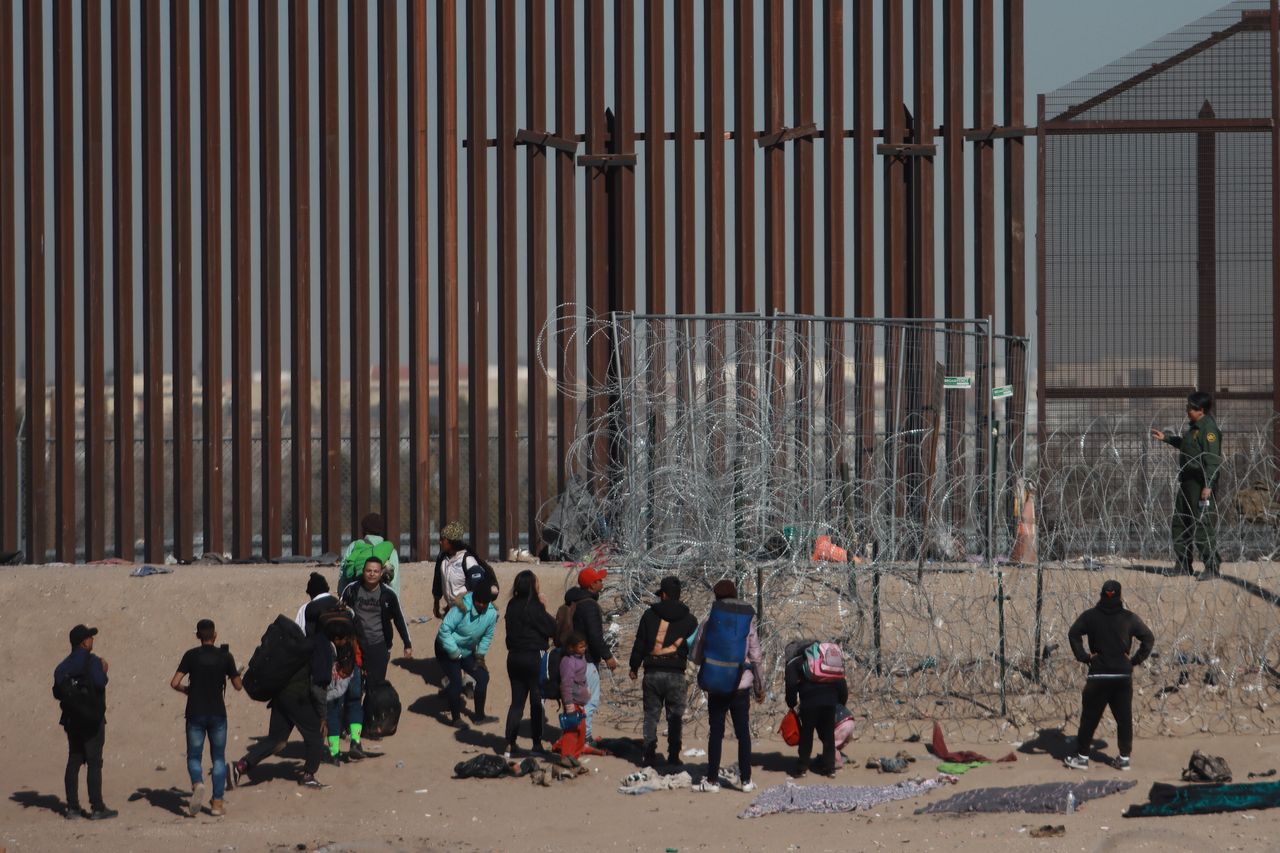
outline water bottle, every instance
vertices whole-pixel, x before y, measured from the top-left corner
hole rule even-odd
[[[1074,814],[1076,810],[1076,800],[1073,790],[1069,790],[1066,802],[1066,814]]]

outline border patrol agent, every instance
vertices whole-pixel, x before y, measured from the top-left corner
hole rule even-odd
[[[1196,391],[1188,395],[1186,409],[1189,421],[1182,436],[1167,435],[1159,429],[1151,429],[1151,436],[1179,450],[1178,486],[1171,526],[1175,559],[1174,574],[1192,575],[1193,548],[1198,549],[1206,567],[1198,579],[1205,580],[1220,576],[1220,558],[1216,549],[1217,510],[1213,492],[1222,458],[1222,433],[1211,414],[1213,399],[1208,392]]]

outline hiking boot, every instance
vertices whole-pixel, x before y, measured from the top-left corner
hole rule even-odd
[[[221,817],[225,815],[224,801],[220,799],[212,799],[210,802],[210,814],[215,817]]]
[[[1131,766],[1130,757],[1121,755],[1116,758],[1112,763],[1113,767],[1118,770],[1129,770]]]
[[[238,788],[243,784],[244,778],[249,769],[247,764],[244,760],[240,760],[231,764],[229,770],[231,784],[233,788]]]
[[[692,788],[695,791],[702,792],[715,793],[719,792],[721,787],[718,783],[705,778]]]
[[[95,809],[87,815],[87,818],[94,821],[112,819],[118,816],[118,811],[107,807],[104,805]]]
[[[313,789],[324,789],[330,786],[319,781],[314,774],[308,773],[304,773],[299,781],[299,785]]]
[[[191,817],[197,816],[202,808],[205,790],[205,786],[203,782],[198,782],[193,784],[191,796],[186,808],[187,815]]]
[[[368,757],[367,753],[363,750],[362,745],[358,742],[352,742],[346,754],[349,761],[357,761],[362,760]]]
[[[1066,757],[1063,761],[1064,766],[1070,769],[1089,770],[1089,761],[1088,757],[1080,755],[1072,755]]]

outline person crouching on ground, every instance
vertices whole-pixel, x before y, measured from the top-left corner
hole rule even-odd
[[[1112,764],[1118,769],[1129,769],[1133,735],[1132,716],[1132,670],[1151,654],[1155,636],[1138,616],[1124,607],[1121,583],[1110,579],[1103,584],[1098,604],[1082,613],[1069,630],[1068,637],[1075,658],[1089,667],[1082,698],[1082,708],[1077,740],[1077,754],[1064,759],[1065,766],[1075,769],[1088,769],[1093,736],[1105,707],[1110,707],[1117,726],[1118,756]],[[1134,638],[1139,640],[1139,650],[1129,656]],[[1089,650],[1087,654],[1082,640],[1088,638]]]
[[[798,760],[792,775],[798,778],[810,770],[810,760],[815,730],[822,745],[822,757],[812,769],[823,776],[834,776],[837,767],[835,733],[837,707],[848,702],[848,685],[844,678],[820,682],[812,680],[804,674],[807,664],[805,650],[813,644],[809,640],[788,644],[785,653],[785,697],[788,708],[796,709],[798,704],[799,729]]]
[[[445,690],[449,713],[447,724],[456,728],[467,728],[461,719],[462,701],[462,676],[465,671],[475,679],[473,720],[479,724],[497,723],[497,718],[485,715],[485,705],[489,676],[485,657],[493,639],[497,617],[497,608],[492,606],[492,589],[482,584],[472,592],[464,594],[449,610],[443,619],[435,643],[435,654],[448,680]]]
[[[214,621],[202,618],[196,625],[196,636],[200,644],[184,654],[170,683],[171,688],[187,696],[185,712],[188,773],[192,786],[192,795],[187,807],[187,815],[195,817],[203,806],[204,784],[202,769],[202,759],[206,738],[210,744],[212,793],[209,812],[217,818],[224,814],[224,795],[227,772],[225,753],[227,734],[227,713],[224,699],[225,685],[229,679],[236,691],[242,691],[243,687],[234,659],[227,646],[216,647],[217,634]]]

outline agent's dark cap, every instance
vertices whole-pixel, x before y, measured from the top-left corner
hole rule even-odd
[[[675,600],[679,599],[682,590],[682,586],[678,577],[674,576],[666,576],[661,581],[658,589],[654,594],[660,596],[665,595],[670,599]]]
[[[314,597],[330,590],[330,586],[324,576],[317,572],[311,572],[306,588],[307,596]]]
[[[1103,585],[1101,591],[1101,597],[1104,599],[1113,599],[1117,600],[1121,598],[1122,594],[1122,588],[1120,583],[1115,580],[1108,580]]]
[[[79,623],[69,631],[69,639],[71,647],[77,647],[86,639],[96,636],[99,632],[96,627],[91,628]]]
[[[737,588],[732,580],[724,579],[715,584],[712,591],[716,600],[738,598]]]

